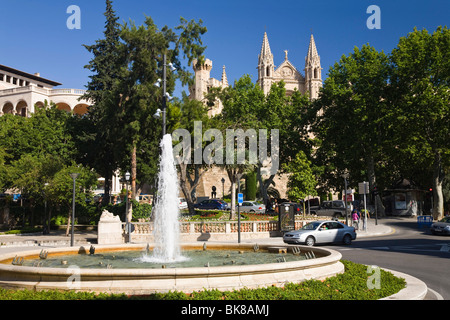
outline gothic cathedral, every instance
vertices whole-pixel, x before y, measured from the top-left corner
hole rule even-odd
[[[272,84],[283,80],[286,85],[287,94],[292,94],[293,90],[297,90],[303,94],[309,93],[310,99],[314,100],[318,98],[319,91],[322,86],[322,70],[320,60],[315,43],[313,35],[311,35],[309,47],[305,62],[304,76],[296,69],[288,59],[288,51],[285,49],[285,59],[278,68],[275,68],[274,59],[273,55],[271,51],[267,34],[265,32],[261,52],[258,61],[258,83],[266,95],[270,90]]]
[[[274,57],[271,51],[267,34],[265,31],[262,46],[258,59],[258,78],[257,82],[266,95],[270,90],[272,84],[282,80],[285,82],[287,94],[291,94],[295,89],[304,94],[308,93],[311,100],[317,99],[321,88],[323,84],[322,79],[322,70],[320,60],[313,35],[311,35],[308,51],[305,60],[305,64],[304,75],[296,69],[296,68],[288,59],[288,51],[285,49],[285,57],[283,62],[277,67],[275,66]],[[206,59],[202,66],[197,66],[197,61],[194,61],[193,66],[195,74],[195,85],[190,88],[190,98],[203,101],[206,93],[213,87],[219,87],[224,88],[229,86],[225,69],[223,65],[222,79],[218,80],[210,77],[210,73],[213,66],[211,60]],[[214,116],[222,111],[222,105],[219,100],[214,108],[210,112],[210,116]]]
[[[290,96],[296,89],[303,94],[308,94],[311,100],[317,99],[321,88],[323,84],[322,79],[322,71],[320,59],[316,46],[313,35],[311,35],[308,51],[305,60],[305,64],[304,75],[296,69],[294,65],[288,60],[288,52],[286,49],[284,60],[277,68],[274,63],[274,57],[271,51],[267,34],[265,31],[261,50],[258,60],[258,78],[257,82],[261,87],[265,94],[269,92],[272,84],[284,80],[287,93]],[[190,87],[190,97],[200,101],[204,101],[204,96],[211,88],[216,87],[227,88],[229,85],[224,65],[222,75],[221,81],[210,77],[210,73],[213,66],[211,60],[206,59],[202,66],[198,66],[196,61],[192,62],[195,74],[195,82],[194,86]],[[225,171],[217,167],[213,167],[202,177],[196,193],[197,197],[210,197],[212,186],[220,187],[218,185],[221,178],[225,178],[226,183],[221,187],[225,188],[218,194],[228,194],[231,185]],[[287,185],[287,177],[283,175],[276,176],[277,188],[282,198],[286,197]],[[208,112],[210,117],[221,113],[223,107],[221,101],[217,101],[215,107]]]

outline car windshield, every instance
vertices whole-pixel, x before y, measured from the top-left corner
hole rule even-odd
[[[446,223],[450,223],[450,217],[447,217],[443,218],[440,222]]]
[[[320,222],[312,222],[314,223],[310,223],[302,227],[302,230],[313,230],[317,229],[317,227],[322,223]]]

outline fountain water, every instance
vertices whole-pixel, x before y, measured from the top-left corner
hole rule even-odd
[[[161,142],[161,149],[160,166],[157,201],[154,210],[155,219],[154,224],[155,247],[152,255],[144,255],[143,260],[149,262],[175,262],[185,259],[181,254],[180,243],[179,245],[180,232],[179,219],[180,211],[178,205],[179,188],[178,183],[178,178],[173,153],[172,138],[170,134],[165,134]]]

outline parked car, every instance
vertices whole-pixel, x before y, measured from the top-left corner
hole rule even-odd
[[[213,199],[211,200],[205,200],[199,203],[194,205],[195,210],[196,209],[207,210],[228,210],[229,208],[227,203],[222,200]]]
[[[320,216],[324,216],[336,218],[345,217],[345,202],[341,200],[337,200],[333,201],[324,201],[320,206],[316,207],[311,207],[310,209],[310,213],[314,215]],[[350,208],[348,206],[347,210],[350,217]]]
[[[283,241],[288,244],[305,244],[309,246],[313,246],[317,243],[343,243],[347,245],[350,245],[352,241],[356,239],[356,233],[355,228],[347,226],[344,224],[337,221],[316,221],[305,225],[302,229],[288,232],[284,234]]]
[[[186,209],[188,206],[186,201],[187,200],[183,198],[179,198],[179,209]]]
[[[260,204],[254,201],[244,201],[240,207],[240,212],[262,213],[265,213],[266,208],[264,204]]]
[[[444,217],[443,219],[438,222],[432,224],[430,230],[432,234],[437,235],[450,235],[450,217]]]

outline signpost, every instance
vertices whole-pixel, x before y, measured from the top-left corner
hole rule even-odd
[[[369,183],[367,182],[362,182],[364,183],[359,183],[359,194],[363,194],[364,196],[364,231],[367,231],[367,211],[366,198],[366,194],[370,193],[369,192]]]
[[[242,205],[244,200],[243,195],[244,194],[240,193],[238,195],[238,203],[240,207]]]

